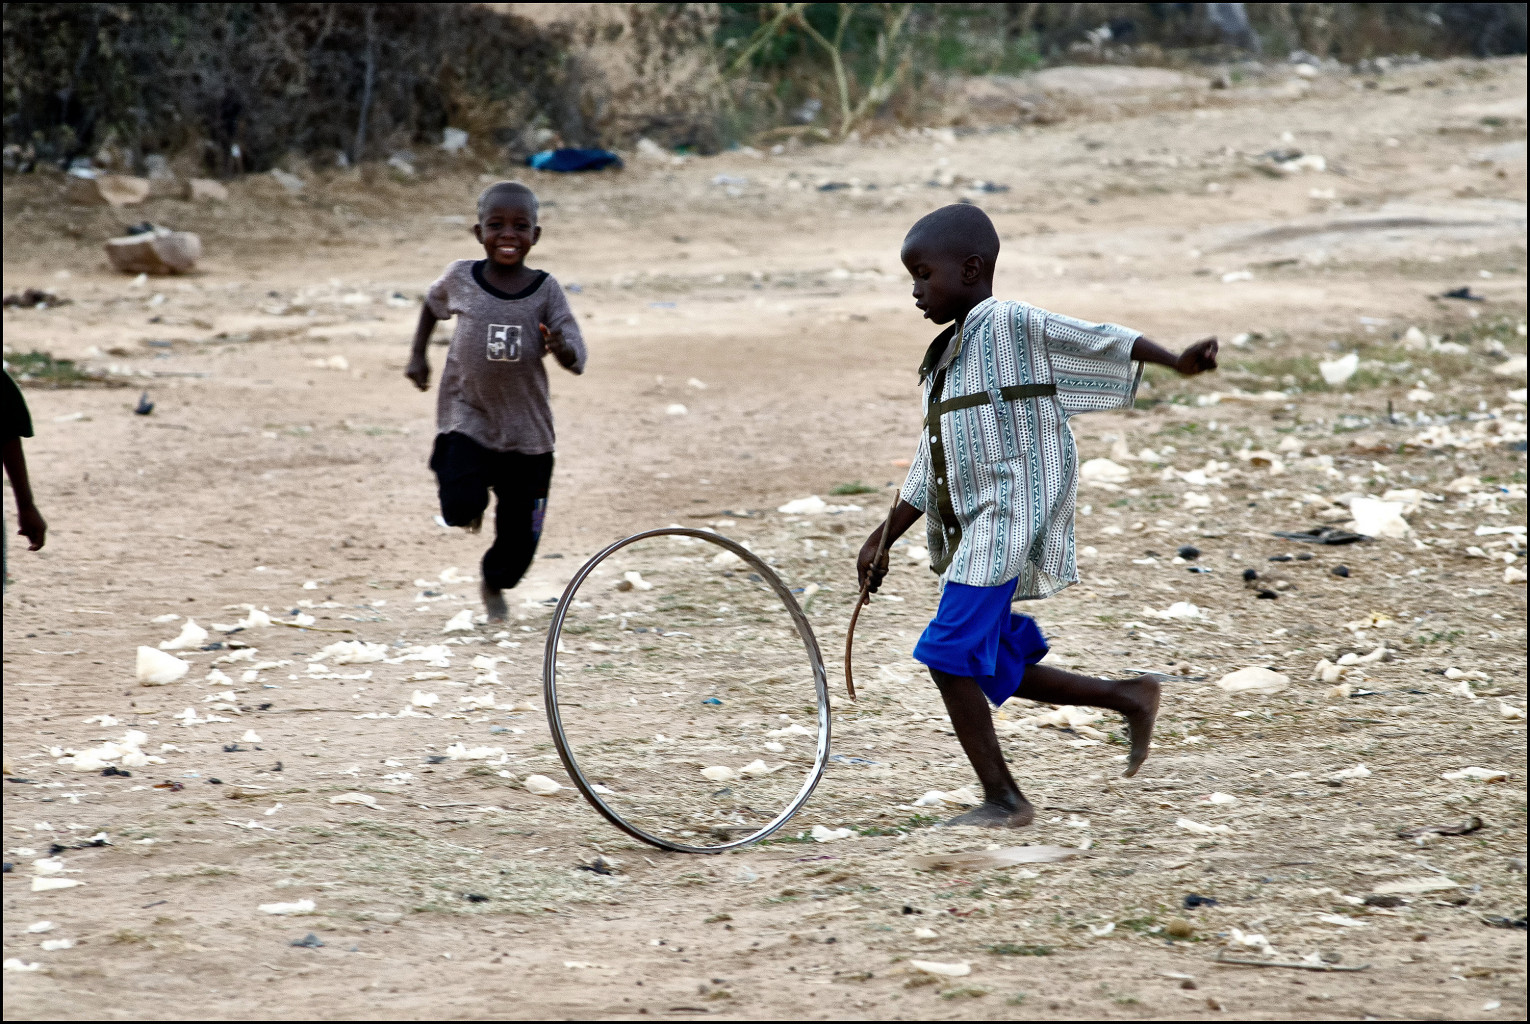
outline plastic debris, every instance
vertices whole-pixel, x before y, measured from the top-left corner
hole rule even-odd
[[[172,640],[163,641],[158,645],[160,650],[168,651],[198,648],[207,642],[209,635],[208,631],[200,626],[192,619],[188,618],[182,627],[180,634]]]
[[[42,964],[38,962],[27,962],[19,958],[6,958],[3,962],[3,971],[8,972],[36,972],[42,970]]]
[[[1022,864],[1055,862],[1081,856],[1083,851],[1076,848],[1045,845],[1034,846],[1006,847],[980,851],[916,856],[909,858],[909,863],[922,870],[954,870],[969,871],[1008,867]]]
[[[41,949],[46,952],[53,952],[71,949],[75,946],[76,942],[71,938],[59,938],[61,939],[43,940],[40,944]]]
[[[542,796],[552,795],[564,788],[556,781],[546,776],[538,774],[534,774],[527,777],[523,782],[524,788],[535,795]]]
[[[1373,887],[1372,892],[1384,895],[1417,895],[1431,892],[1444,891],[1461,887],[1459,883],[1453,881],[1446,876],[1437,875],[1424,877],[1380,882]]]
[[[1227,692],[1235,694],[1274,694],[1284,690],[1290,685],[1290,679],[1287,675],[1262,667],[1249,667],[1226,674],[1218,680],[1217,686]]]
[[[626,590],[648,591],[653,589],[653,584],[643,578],[639,572],[634,570],[630,570],[623,573],[623,582],[627,586],[619,588]]]
[[[429,693],[419,690],[414,690],[411,699],[411,704],[417,707],[426,708],[432,707],[439,703],[440,698],[437,694]]]
[[[74,887],[85,884],[79,880],[52,876],[38,876],[33,878],[30,887],[33,892],[47,891]]]
[[[1084,462],[1080,468],[1080,479],[1084,484],[1112,488],[1128,482],[1131,476],[1130,469],[1106,458],[1094,458]]]
[[[848,828],[830,829],[821,824],[813,826],[810,835],[813,841],[820,843],[832,842],[848,838],[854,834],[852,830]]]
[[[1457,771],[1443,773],[1440,778],[1450,781],[1460,781],[1469,780],[1490,783],[1506,782],[1510,777],[1508,771],[1488,769],[1480,767],[1465,767]]]
[[[735,778],[737,774],[734,769],[724,766],[713,766],[701,769],[701,774],[706,778],[714,782],[726,782]]]
[[[1201,608],[1190,602],[1179,601],[1171,604],[1168,608],[1161,610],[1156,610],[1144,605],[1142,613],[1147,616],[1164,620],[1191,620],[1205,618]]]
[[[315,912],[316,904],[312,898],[289,902],[279,902],[259,905],[257,909],[264,913],[274,915],[300,915]]]
[[[1356,372],[1359,366],[1359,357],[1357,353],[1351,352],[1335,360],[1319,362],[1320,375],[1329,386],[1336,387],[1348,381]]]
[[[964,962],[948,963],[912,959],[907,962],[914,969],[923,973],[936,976],[956,978],[965,977],[971,974],[972,969],[969,963]]]
[[[1365,764],[1360,764],[1351,768],[1333,772],[1329,777],[1335,780],[1356,780],[1370,777],[1372,773]]]
[[[470,633],[475,632],[474,613],[472,609],[466,607],[448,620],[442,629],[442,633]]]
[[[52,930],[55,927],[52,921],[40,921],[28,926],[25,930],[27,934],[41,934]]]
[[[383,644],[360,641],[338,641],[325,647],[310,658],[310,662],[321,662],[328,661],[335,665],[381,662],[387,658],[388,648]]]
[[[373,795],[356,792],[350,792],[330,797],[328,802],[333,805],[362,805],[374,809],[381,809]]]
[[[145,686],[169,685],[183,678],[191,668],[190,663],[151,647],[140,646],[137,652],[136,673],[138,681]]]
[[[945,804],[950,804],[960,806],[978,806],[984,801],[969,787],[962,787],[956,790],[945,792],[934,790],[927,791],[924,795],[914,802],[913,806],[920,807],[941,806]]]
[[[807,497],[790,501],[778,507],[777,511],[784,514],[792,515],[815,514],[823,512],[828,508],[828,504],[816,495],[811,495]]]
[[[1195,821],[1186,817],[1179,817],[1176,822],[1178,827],[1198,835],[1210,836],[1231,834],[1231,827],[1225,824],[1211,825]]]

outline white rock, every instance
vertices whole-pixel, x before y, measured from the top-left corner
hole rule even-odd
[[[1175,602],[1165,609],[1161,611],[1145,606],[1143,610],[1143,614],[1156,618],[1167,620],[1189,620],[1200,619],[1204,617],[1201,609],[1191,602]]]
[[[1218,680],[1217,686],[1227,692],[1234,694],[1273,694],[1283,691],[1289,686],[1290,680],[1288,676],[1263,667],[1247,667],[1225,675]]]
[[[475,631],[473,609],[465,608],[452,617],[444,626],[442,630],[443,633],[471,633]]]
[[[1233,795],[1220,792],[1214,792],[1202,799],[1202,803],[1221,806],[1230,806],[1238,802],[1237,798]]]
[[[714,782],[726,782],[736,777],[735,769],[725,766],[712,766],[701,769],[701,774],[706,778]]]
[[[80,880],[59,877],[39,876],[33,878],[30,887],[32,892],[38,892],[75,887],[84,884]]]
[[[1371,772],[1366,765],[1360,764],[1351,768],[1338,771],[1331,774],[1330,778],[1337,780],[1350,780],[1367,778],[1371,776]]]
[[[259,905],[257,909],[264,913],[274,915],[298,915],[312,913],[316,908],[316,902],[310,898],[291,902],[279,902]]]
[[[541,796],[548,796],[559,792],[563,787],[557,782],[546,776],[538,774],[532,774],[525,779],[523,785],[531,793]]]
[[[761,759],[757,759],[752,762],[739,769],[739,774],[743,776],[750,777],[766,775],[773,773],[778,768],[771,768]]]
[[[1443,773],[1440,778],[1450,781],[1474,780],[1489,783],[1503,782],[1508,780],[1509,775],[1508,771],[1487,769],[1480,767],[1466,767],[1458,771]]]
[[[688,410],[685,405],[678,403],[673,403],[666,406],[665,411],[666,415],[678,417],[688,415]]]
[[[1496,375],[1507,377],[1525,377],[1527,372],[1527,357],[1523,355],[1514,355],[1493,368],[1492,372]]]
[[[52,952],[72,949],[75,945],[75,940],[71,938],[62,938],[58,939],[45,940],[40,943],[42,950],[46,952]]]
[[[163,652],[147,646],[139,646],[137,653],[136,673],[139,683],[148,686],[166,685],[177,681],[185,676],[190,669],[190,663]]]
[[[19,958],[6,958],[3,962],[3,971],[8,972],[24,973],[41,971],[42,964],[38,962],[27,962]]]
[[[731,551],[724,550],[710,558],[710,563],[715,566],[723,567],[730,566],[742,563],[742,558]]]
[[[40,921],[28,926],[26,930],[27,934],[41,934],[50,931],[55,927],[52,921]]]
[[[1517,720],[1521,721],[1526,720],[1527,714],[1526,710],[1519,708],[1500,702],[1499,705],[1499,711],[1502,718],[1506,720]]]
[[[787,737],[794,736],[817,737],[816,731],[810,730],[797,723],[792,723],[780,729],[768,731],[766,735],[770,737]]]
[[[1231,828],[1225,824],[1215,825],[1209,825],[1181,816],[1176,822],[1177,827],[1196,834],[1209,836],[1218,835],[1226,835],[1231,833]]]
[[[438,695],[433,693],[429,693],[419,690],[415,690],[411,697],[411,704],[417,707],[426,708],[433,707],[438,703],[440,699]]]
[[[262,742],[260,736],[252,729],[248,729],[241,738],[241,742],[258,743]]]
[[[1357,353],[1351,352],[1335,360],[1319,362],[1320,373],[1327,384],[1331,386],[1338,386],[1349,380],[1357,371],[1359,364],[1359,357]]]

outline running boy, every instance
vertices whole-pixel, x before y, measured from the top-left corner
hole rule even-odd
[[[1125,717],[1131,743],[1125,775],[1134,775],[1147,756],[1159,701],[1159,681],[1151,675],[1120,681],[1091,678],[1038,664],[1049,648],[1033,618],[1011,612],[1011,601],[1049,597],[1077,581],[1073,527],[1078,459],[1068,417],[1084,412],[1131,407],[1144,362],[1158,363],[1189,376],[1216,368],[1217,339],[1197,341],[1177,357],[1126,327],[1073,320],[1020,302],[994,300],[991,288],[1000,239],[987,215],[974,206],[952,204],[917,221],[904,240],[900,257],[913,278],[913,298],[927,319],[948,326],[929,346],[920,369],[926,415],[918,452],[893,513],[867,540],[858,557],[859,580],[875,591],[887,571],[887,557],[873,565],[883,531],[891,544],[924,514],[932,567],[944,584],[936,613],[912,654],[929,667],[959,740],[983,786],[985,803],[949,823],[1018,828],[1030,824],[1036,812],[1013,780],[1002,755],[984,696],[996,706],[1013,696],[1054,704],[1091,706],[1117,711]]]
[[[511,181],[490,185],[479,197],[474,235],[484,247],[485,259],[453,261],[426,293],[405,375],[422,391],[429,388],[428,342],[437,320],[458,319],[442,372],[437,405],[438,432],[429,465],[437,476],[442,515],[447,524],[478,532],[492,490],[496,493],[495,540],[481,561],[481,594],[489,622],[503,622],[508,615],[503,591],[516,586],[531,563],[542,529],[554,459],[554,429],[543,357],[550,353],[569,372],[582,374],[587,356],[582,337],[561,287],[548,273],[527,267],[524,259],[540,238],[537,198],[528,187]]]

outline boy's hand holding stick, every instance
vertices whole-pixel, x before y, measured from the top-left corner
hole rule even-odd
[[[893,518],[899,504],[901,495],[895,491],[887,517],[879,530],[876,551],[870,565],[863,573],[862,587],[847,630],[845,657],[845,678],[848,695],[853,700],[857,698],[853,681],[852,664],[853,638],[861,608],[870,602],[870,594],[887,572],[886,560]]]

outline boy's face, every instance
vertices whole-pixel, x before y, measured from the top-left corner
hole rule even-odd
[[[913,279],[913,296],[916,306],[926,318],[937,324],[946,324],[957,318],[970,303],[970,293],[982,278],[982,257],[974,255],[963,258],[914,239],[905,242],[900,258]]]
[[[475,237],[483,244],[488,259],[498,266],[509,269],[521,264],[532,247],[539,241],[541,229],[537,223],[536,213],[529,203],[501,200],[486,211],[474,230]]]

